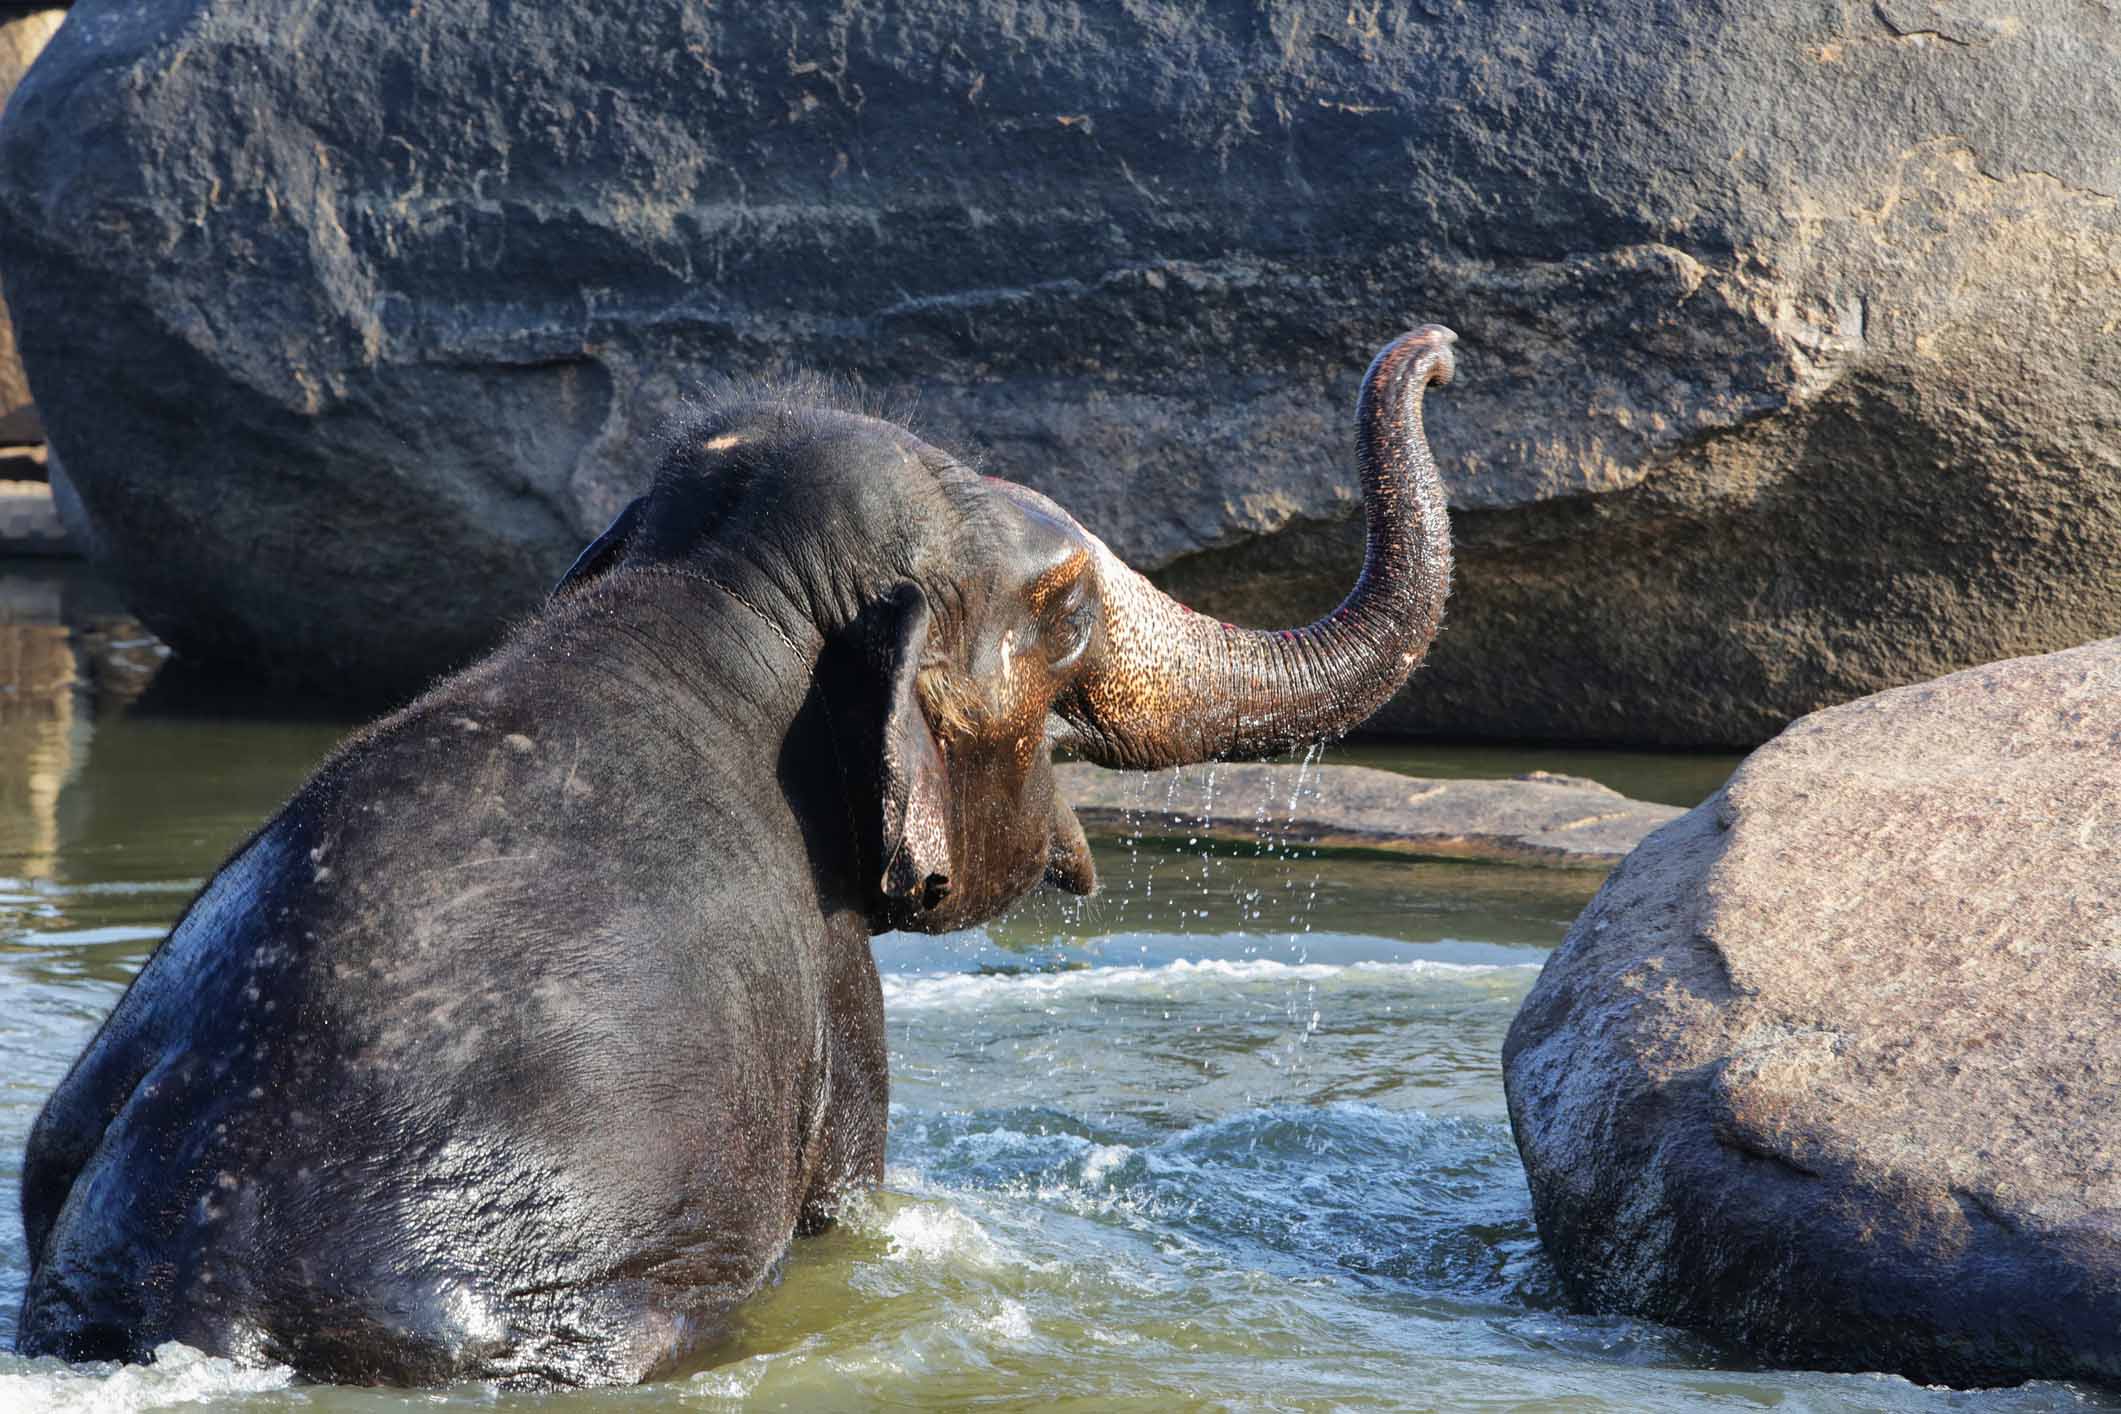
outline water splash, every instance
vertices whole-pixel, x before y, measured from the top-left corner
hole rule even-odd
[[[156,1347],[152,1365],[128,1365],[98,1362],[70,1365],[55,1359],[22,1360],[0,1355],[0,1408],[56,1414],[122,1414],[223,1401],[231,1398],[287,1389],[293,1384],[293,1371],[285,1366],[255,1367],[208,1355],[174,1341]]]
[[[1226,994],[1231,987],[1267,990],[1277,994],[1292,1023],[1315,1033],[1320,1015],[1315,1004],[1319,986],[1403,987],[1493,979],[1505,986],[1527,985],[1537,969],[1529,965],[1469,964],[1419,959],[1400,961],[1359,961],[1345,964],[1290,962],[1268,959],[1180,958],[1161,966],[1120,965],[1062,971],[992,973],[943,972],[920,975],[886,975],[882,980],[886,1010],[894,1014],[931,1009],[1047,1008],[1057,998],[1120,994],[1190,1001]]]

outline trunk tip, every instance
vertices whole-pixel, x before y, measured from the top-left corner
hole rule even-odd
[[[1365,379],[1365,386],[1374,388],[1386,381],[1404,377],[1417,389],[1429,383],[1447,384],[1455,374],[1456,356],[1453,347],[1459,337],[1450,328],[1436,324],[1425,324],[1403,334],[1384,347],[1375,358]]]

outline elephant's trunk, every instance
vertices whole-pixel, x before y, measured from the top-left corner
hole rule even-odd
[[[1073,746],[1087,759],[1112,767],[1151,769],[1206,760],[1260,757],[1343,734],[1363,722],[1397,690],[1425,654],[1439,623],[1450,581],[1451,547],[1444,491],[1422,428],[1422,399],[1427,383],[1449,381],[1455,366],[1452,331],[1430,324],[1400,337],[1379,353],[1365,376],[1357,407],[1360,471],[1367,525],[1366,560],[1356,586],[1336,611],[1303,628],[1273,631],[1243,629],[1200,616],[1157,589],[1091,536],[1104,603],[1104,649],[1055,709],[1073,729]]]

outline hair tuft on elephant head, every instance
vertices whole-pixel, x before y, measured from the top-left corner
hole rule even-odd
[[[1048,497],[974,470],[891,421],[801,388],[737,387],[678,426],[645,493],[578,557],[544,608],[491,655],[347,742],[200,892],[40,1115],[24,1162],[23,1209],[32,1269],[18,1328],[22,1353],[140,1361],[164,1341],[286,1363],[313,1379],[406,1385],[474,1378],[517,1384],[634,1382],[677,1367],[717,1339],[796,1234],[828,1226],[844,1194],[881,1178],[889,1092],[881,992],[869,936],[893,928],[952,930],[990,918],[1042,882],[1088,894],[1097,877],[1083,829],[1054,787],[1055,749],[1131,769],[1273,753],[1352,729],[1401,685],[1437,630],[1452,564],[1444,495],[1422,428],[1423,390],[1453,372],[1450,331],[1428,325],[1388,345],[1365,376],[1355,417],[1368,546],[1359,582],[1333,614],[1300,629],[1244,630],[1191,613],[1156,589]]]

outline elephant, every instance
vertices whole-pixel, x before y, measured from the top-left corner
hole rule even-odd
[[[167,1340],[337,1383],[424,1386],[475,1378],[513,1387],[641,1382],[700,1362],[797,1236],[829,1227],[847,1197],[882,1181],[889,1087],[881,982],[869,939],[885,930],[957,930],[989,918],[1043,882],[1089,894],[1096,872],[1082,829],[1054,786],[1055,751],[1125,769],[1260,756],[1347,732],[1399,688],[1435,636],[1452,559],[1444,495],[1421,423],[1424,387],[1452,376],[1454,335],[1432,324],[1384,347],[1362,381],[1355,415],[1368,551],[1358,582],[1339,609],[1308,627],[1270,632],[1218,623],[1171,600],[1044,494],[974,470],[899,426],[806,389],[760,386],[719,399],[672,432],[649,484],[495,651],[345,742],[194,896],[38,1117],[21,1179],[30,1273],[17,1334],[21,1354],[139,1361]]]

